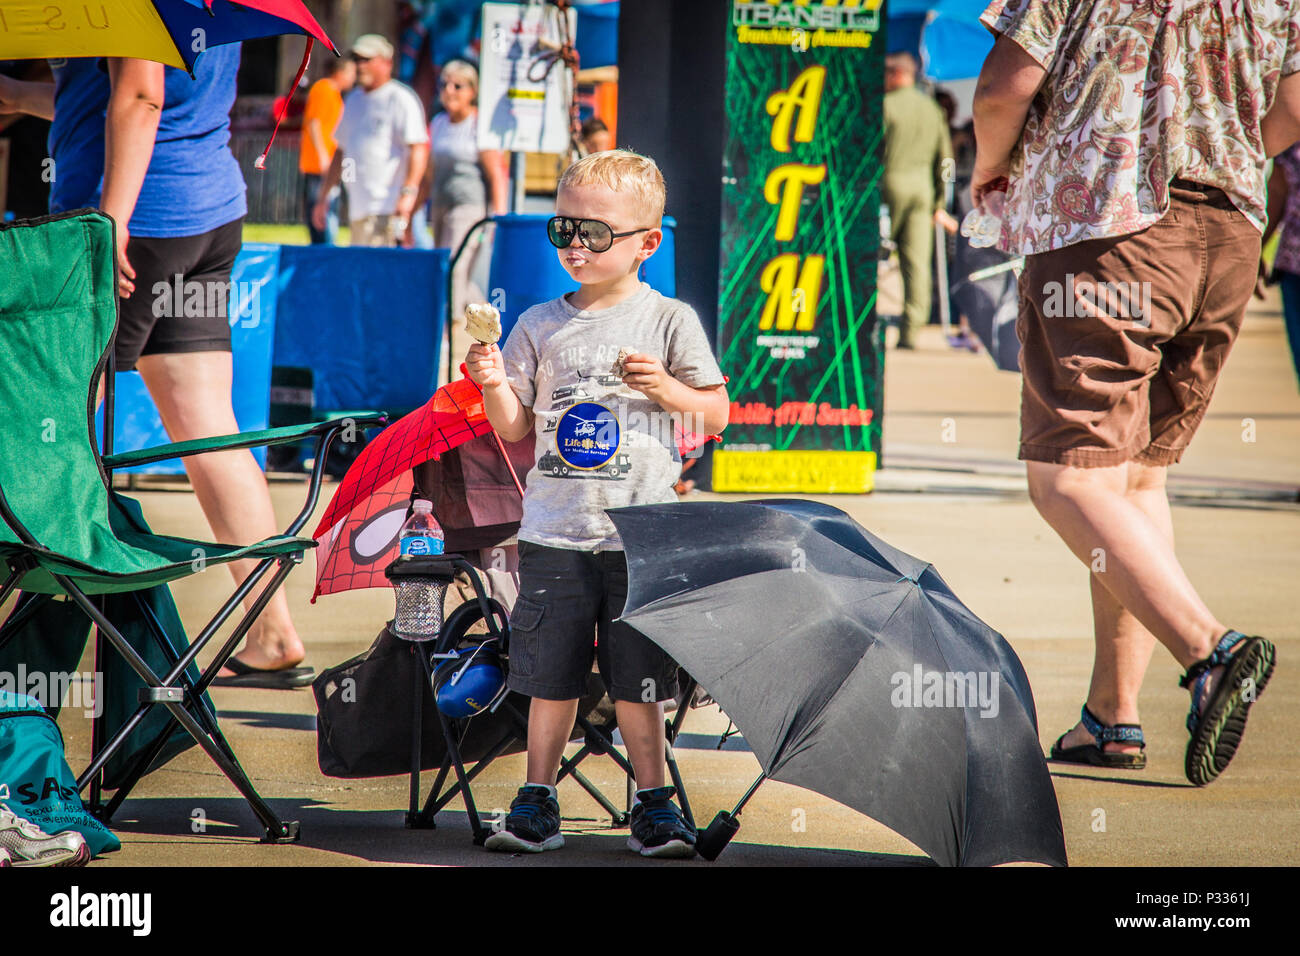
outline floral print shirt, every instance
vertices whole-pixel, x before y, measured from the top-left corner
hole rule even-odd
[[[1300,71],[1300,0],[993,0],[980,19],[989,29],[1012,40],[1048,72],[1031,106],[1012,165],[1001,247],[1016,254],[1041,253],[1086,240],[1127,235],[1151,226],[1168,211],[1168,182],[1179,177],[1220,188],[1262,232],[1266,214],[1261,120],[1272,105],[1281,77]]]

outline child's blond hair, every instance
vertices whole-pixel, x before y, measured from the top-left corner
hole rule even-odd
[[[594,153],[581,159],[566,169],[557,185],[559,190],[577,186],[602,185],[629,198],[638,219],[637,226],[659,227],[662,221],[666,200],[666,184],[660,171],[653,159],[622,149]]]

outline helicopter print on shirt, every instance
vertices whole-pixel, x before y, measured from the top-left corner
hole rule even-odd
[[[555,445],[538,460],[537,467],[540,474],[556,478],[599,478],[611,480],[622,480],[631,468],[630,456],[620,451],[622,429],[617,415],[607,406],[589,401],[579,401],[580,386],[565,386],[555,391],[562,394],[561,401],[572,401],[561,414],[555,416],[544,431],[555,434]]]

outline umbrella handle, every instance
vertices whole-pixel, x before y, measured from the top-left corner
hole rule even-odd
[[[494,429],[492,433],[498,448],[506,464],[515,486],[520,496],[521,500],[524,498],[524,490],[506,450],[499,435]]]
[[[761,784],[767,778],[766,771],[756,779],[739,801],[731,813],[732,818],[740,815],[745,805],[753,796]]]
[[[731,841],[741,827],[738,818],[744,806],[767,777],[764,771],[754,782],[731,813],[720,811],[705,831],[699,835],[696,848],[700,856],[709,861],[714,861]]]
[[[297,89],[308,66],[314,42],[312,37],[308,36],[304,54],[290,91],[286,96],[276,117],[273,129],[269,140],[264,150],[254,161],[254,167],[258,170],[264,170],[267,157],[271,149],[281,124],[287,114],[293,94]],[[211,8],[208,13],[212,13]]]

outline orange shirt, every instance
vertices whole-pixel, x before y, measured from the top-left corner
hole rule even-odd
[[[311,87],[304,112],[300,152],[300,172],[311,175],[322,175],[327,171],[336,147],[334,133],[342,114],[343,101],[337,87],[326,77],[318,81]],[[319,155],[309,128],[312,119],[319,121],[327,153],[323,156]]]

